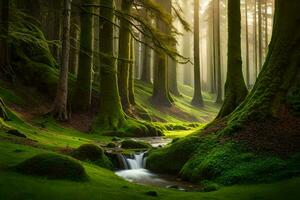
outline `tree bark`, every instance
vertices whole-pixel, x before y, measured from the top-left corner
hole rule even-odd
[[[134,86],[134,82],[135,80],[134,75],[135,57],[135,42],[133,37],[130,37],[130,58],[131,62],[129,66],[129,86],[128,84],[129,90],[129,101],[132,106],[136,105],[135,99]]]
[[[194,0],[194,93],[193,98],[191,104],[200,107],[204,106],[203,105],[203,100],[201,88],[201,83],[200,64],[200,27],[199,22],[200,24],[199,17],[200,17],[199,14],[200,5],[199,0]]]
[[[92,80],[93,58],[93,48],[94,50],[93,42],[94,36],[94,31],[93,24],[94,18],[92,14],[94,10],[93,7],[89,6],[89,5],[94,3],[94,0],[82,0],[81,5],[84,9],[82,10],[81,17],[81,27],[80,48],[79,63],[77,79],[75,88],[75,92],[73,101],[73,108],[75,112],[86,112],[90,110],[91,102]]]
[[[297,106],[293,107],[293,103],[295,105],[299,104],[300,84],[300,59],[299,55],[300,49],[300,28],[299,24],[300,12],[300,1],[296,0],[276,0],[275,8],[274,26],[272,38],[269,47],[269,51],[262,70],[255,84],[253,89],[242,104],[231,114],[227,121],[231,125],[226,127],[228,131],[235,129],[235,125],[239,127],[239,131],[249,126],[249,122],[255,122],[261,124],[259,127],[263,127],[268,122],[280,119],[281,118],[285,119],[290,114],[296,111],[300,112]],[[287,130],[281,130],[283,134],[286,131],[294,131],[299,134],[296,130],[288,130],[290,126],[286,126]],[[263,135],[266,130],[262,129],[256,131],[261,131]],[[294,102],[289,101],[294,98]]]
[[[120,18],[120,27],[119,42],[118,71],[118,75],[119,91],[121,99],[122,104],[124,111],[128,111],[129,110],[131,106],[129,98],[129,78],[130,58],[130,47],[131,49],[130,40],[130,32],[131,26],[130,24],[127,20],[130,20],[127,16],[127,14],[130,15],[133,2],[133,0],[122,0],[121,11],[126,14],[123,17],[127,19],[126,21],[125,19]]]
[[[59,80],[58,84],[56,97],[54,103],[52,114],[60,121],[64,121],[68,120],[67,99],[68,101],[68,71],[69,63],[70,41],[70,26],[71,10],[71,6],[72,0],[64,0],[64,5],[63,24],[63,28],[62,49],[62,55],[61,62],[62,64],[60,70]]]
[[[71,44],[70,49],[70,59],[69,63],[70,69],[70,73],[74,74],[76,77],[77,75],[79,63],[79,59],[80,45],[79,46],[80,40],[80,16],[77,16],[75,12],[71,18],[71,23],[70,34],[71,38],[70,43]]]
[[[227,77],[225,87],[225,97],[223,105],[217,117],[218,118],[222,118],[226,116],[236,109],[235,108],[241,104],[247,95],[248,91],[244,81],[242,70],[241,45],[241,17],[240,0],[229,0],[228,3],[228,64]]]
[[[220,104],[223,102],[222,99],[222,83],[221,64],[221,52],[220,29],[220,1],[218,0],[213,0],[214,8],[213,6],[214,14],[214,42],[214,64],[215,72],[216,88],[217,92],[216,97],[216,103]]]
[[[262,0],[257,0],[258,2],[258,63],[259,71],[261,71],[263,62],[263,48],[262,41],[263,43],[262,38]]]
[[[246,0],[245,3],[245,17],[246,25],[245,23],[246,28],[245,33],[246,31],[246,85],[248,89],[250,85],[250,69],[249,52],[249,28],[248,11],[248,5]]]
[[[10,59],[9,52],[8,37],[9,25],[10,5],[10,1],[8,0],[3,0],[1,3],[1,16],[0,21],[1,25],[0,32],[2,36],[0,39],[0,64],[1,74],[2,72],[4,76],[5,74],[6,68],[10,61],[8,60]]]
[[[100,59],[100,89],[101,93],[99,97],[100,104],[99,105],[99,113],[95,125],[99,126],[100,124],[102,130],[116,130],[123,126],[125,120],[125,116],[123,111],[119,94],[118,84],[117,77],[117,64],[114,58],[114,43],[113,24],[109,22],[115,20],[113,11],[114,7],[114,0],[100,0],[101,7],[99,12],[101,17],[100,20],[100,35],[99,39],[100,45],[100,52],[108,56],[101,56]]]
[[[170,96],[168,88],[168,81],[167,56],[163,51],[161,54],[155,53],[154,74],[154,83],[152,99],[152,103],[163,106],[172,106],[172,104],[169,97]],[[160,32],[167,34],[170,34],[170,30],[169,25],[164,22],[157,16],[156,18],[157,28]],[[158,2],[168,13],[171,9],[171,1],[169,0],[158,0]]]

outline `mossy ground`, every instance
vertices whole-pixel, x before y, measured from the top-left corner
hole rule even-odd
[[[65,124],[60,124],[48,117],[43,117],[33,118],[28,121],[22,120],[28,117],[22,112],[17,112],[13,105],[28,107],[34,105],[38,105],[43,101],[43,97],[38,95],[36,97],[34,91],[26,92],[29,94],[20,95],[22,91],[15,90],[11,90],[10,87],[5,87],[1,84],[0,94],[5,101],[15,111],[9,110],[9,116],[11,121],[6,122],[9,126],[13,127],[27,136],[27,139],[23,138],[19,138],[8,134],[4,131],[0,131],[0,198],[3,199],[67,199],[110,199],[114,200],[149,199],[155,198],[144,194],[150,191],[156,191],[158,195],[157,199],[171,200],[178,199],[228,199],[232,200],[236,199],[240,200],[247,199],[283,199],[290,195],[292,199],[299,199],[300,194],[298,190],[300,179],[296,178],[276,183],[259,185],[244,185],[228,187],[223,187],[219,190],[215,192],[205,193],[189,193],[148,186],[137,185],[127,182],[116,176],[113,172],[100,167],[90,162],[81,162],[90,178],[88,182],[73,182],[62,180],[48,180],[44,178],[20,174],[6,169],[18,164],[31,157],[41,153],[56,153],[63,154],[84,144],[94,144],[105,146],[112,141],[113,137],[96,134],[88,134],[73,129]],[[167,137],[176,138],[185,136],[193,133],[194,129],[182,130],[173,132],[168,128],[170,124],[165,125],[158,123],[155,124],[168,132],[165,133]],[[190,144],[189,140],[199,140],[192,137],[187,141],[184,139],[179,139],[175,143],[186,145],[178,145],[178,152],[168,146],[170,154],[177,152],[183,153],[181,147],[190,147],[192,153],[196,147]],[[174,170],[179,171],[186,162],[184,159],[178,164],[174,159],[168,161],[176,163]],[[185,127],[189,127],[188,123],[179,120]],[[212,189],[212,183],[207,183],[207,189]],[[175,120],[171,124],[177,124]]]

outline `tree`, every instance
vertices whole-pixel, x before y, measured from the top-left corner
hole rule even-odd
[[[168,87],[168,80],[167,75],[168,77],[167,71],[168,73],[167,64],[167,56],[163,51],[161,54],[155,53],[154,73],[154,77],[152,101],[154,104],[166,106],[171,106],[172,104],[170,100],[170,97]],[[169,25],[158,16],[156,18],[156,22],[157,28],[161,33],[168,34],[170,33],[170,29]],[[158,0],[158,3],[168,12],[166,13],[171,13],[171,7],[172,5],[170,0]]]
[[[146,44],[152,44],[151,43],[151,39],[144,34],[141,35],[142,40],[145,44],[144,44],[142,44],[142,50],[141,54],[142,60],[142,64],[141,69],[142,67],[141,76],[141,81],[148,83],[151,83],[151,58],[152,60],[151,50]],[[147,10],[146,9],[142,9],[142,11],[141,11],[143,16],[147,21],[151,21],[152,20]],[[147,29],[145,28],[142,30],[146,33],[148,33]]]
[[[253,41],[254,39],[253,43],[254,47],[253,46],[254,53],[253,51],[254,57],[253,55],[254,63],[254,67],[253,65],[255,78],[256,79],[258,75],[257,58],[258,57],[257,54],[257,0],[254,0],[253,18],[253,36],[254,34]]]
[[[246,84],[248,88],[250,85],[250,68],[249,64],[250,66],[249,53],[249,30],[248,25],[249,27],[248,12],[248,5],[246,0],[245,1],[245,18],[246,24],[245,22],[246,31],[245,29],[246,35]]]
[[[81,3],[82,10],[81,15],[81,26],[80,47],[79,64],[74,97],[72,101],[73,103],[73,107],[74,111],[85,112],[90,110],[91,103],[92,81],[93,56],[93,42],[94,36],[93,38],[94,32],[93,23],[94,19],[93,14],[94,9],[90,5],[94,3],[94,0],[82,0]]]
[[[10,5],[10,1],[8,0],[3,0],[0,4],[1,13],[0,20],[1,25],[0,32],[0,66],[1,72],[5,74],[6,68],[10,61],[9,62],[10,57],[9,54],[8,35],[9,25]]]
[[[261,72],[263,61],[263,51],[262,53],[263,48],[262,41],[263,43],[262,38],[262,33],[263,35],[262,30],[262,0],[257,0],[258,2],[258,32],[258,66]]]
[[[64,4],[63,25],[63,29],[62,48],[62,52],[60,74],[59,79],[56,96],[54,103],[52,114],[59,120],[64,121],[68,120],[67,102],[68,96],[68,73],[69,63],[70,41],[70,26],[71,6],[72,0],[64,0]]]
[[[222,118],[226,116],[232,112],[237,107],[241,104],[247,95],[248,91],[244,81],[242,70],[241,45],[241,17],[240,0],[229,0],[228,3],[228,61],[227,66],[228,68],[227,73],[227,77],[225,87],[225,99],[221,109],[217,117],[218,118]]]
[[[77,76],[79,61],[79,55],[80,49],[79,51],[80,45],[79,47],[80,39],[80,14],[79,16],[76,12],[72,12],[71,17],[70,39],[71,39],[70,42],[70,59],[69,63],[70,69],[70,73],[75,74],[73,75]],[[80,10],[76,8],[73,4],[72,9],[74,11]],[[75,0],[74,3],[80,2],[80,0]]]
[[[298,136],[300,129],[292,129],[288,126],[281,126],[292,121],[298,123],[299,125],[299,119],[291,116],[299,116],[300,111],[298,106],[300,102],[300,62],[299,58],[300,46],[300,29],[299,25],[300,11],[300,1],[296,0],[276,0],[275,7],[274,26],[272,38],[269,47],[269,51],[265,62],[253,89],[240,106],[231,114],[227,120],[228,124],[224,131],[236,130],[235,128],[239,127],[239,132],[246,131],[250,132],[255,130],[257,135],[273,134],[273,132],[269,132],[263,127],[280,127],[280,132],[284,133],[283,138],[287,132],[293,132]],[[253,127],[260,127],[259,129],[253,130]],[[276,137],[280,136],[277,133]]]
[[[222,102],[222,85],[221,66],[221,53],[220,30],[220,1],[218,0],[213,0],[213,19],[213,32],[214,37],[213,41],[214,45],[214,66],[215,70],[216,90],[217,92],[216,97],[216,103],[221,104]]]
[[[119,94],[118,84],[117,77],[117,64],[115,58],[114,59],[113,24],[109,22],[111,22],[115,19],[113,11],[114,7],[114,0],[100,0],[100,28],[99,47],[101,55],[103,54],[100,58],[100,89],[101,93],[99,97],[99,113],[96,121],[96,125],[101,125],[102,130],[115,130],[123,126],[125,120],[125,116],[123,111]]]
[[[194,95],[192,100],[192,104],[196,106],[203,106],[203,101],[201,89],[201,84],[200,65],[200,38],[199,40],[200,36],[199,17],[199,13],[200,5],[199,0],[195,0],[194,3],[195,4],[194,7]]]
[[[130,36],[131,26],[129,22],[131,20],[127,17],[129,16],[131,12],[133,1],[134,0],[122,0],[121,5],[121,10],[124,14],[123,15],[120,19],[120,27],[119,42],[118,71],[118,75],[119,91],[123,108],[126,112],[130,109],[131,103],[130,105],[129,94],[129,75],[130,61],[131,63],[130,56],[130,47],[131,49]]]
[[[129,100],[130,104],[134,106],[136,104],[135,101],[134,86],[134,82],[135,80],[134,75],[135,59],[136,59],[135,54],[135,42],[133,38],[134,37],[130,37],[130,55],[129,60],[130,58],[131,62],[129,66],[129,73],[128,82],[128,86],[129,94],[128,92],[129,98]]]

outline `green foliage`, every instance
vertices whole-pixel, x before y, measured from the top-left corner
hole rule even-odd
[[[129,140],[125,140],[121,142],[121,148],[128,149],[147,149],[151,148],[151,145],[147,143],[139,141]]]
[[[101,167],[109,169],[113,169],[112,163],[104,153],[103,149],[100,147],[93,144],[85,144],[83,145],[82,145],[72,153],[72,157],[82,161],[88,161],[93,163]]]
[[[26,160],[15,167],[16,171],[25,174],[29,175],[46,177],[50,179],[61,179],[75,181],[83,181],[87,180],[87,175],[83,166],[78,162],[72,158],[56,154],[50,153],[46,153],[42,154],[39,154],[33,157]]]
[[[175,174],[179,173],[181,169],[197,149],[201,141],[198,137],[187,137],[189,138],[180,139],[175,142],[170,146],[160,149],[151,150],[147,159],[147,168],[153,171],[162,173]]]

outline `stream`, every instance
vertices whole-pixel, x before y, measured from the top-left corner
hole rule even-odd
[[[144,185],[158,186],[160,187],[176,189],[182,191],[200,191],[201,189],[199,185],[194,185],[190,183],[182,181],[173,176],[158,174],[153,173],[145,168],[147,159],[146,154],[148,152],[137,152],[132,155],[124,155],[120,154],[119,158],[122,162],[125,169],[120,170],[116,171],[116,175],[123,178],[128,181],[131,182]],[[144,138],[143,141],[147,141],[154,147],[160,146],[164,146],[172,140],[160,138],[155,137],[150,140]]]

